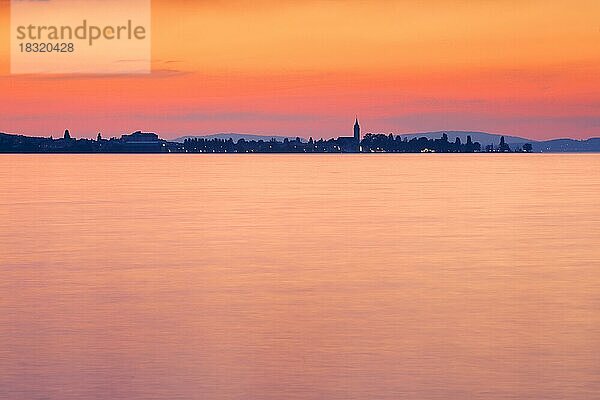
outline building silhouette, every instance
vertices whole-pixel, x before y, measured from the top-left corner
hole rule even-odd
[[[353,130],[353,136],[349,137],[339,137],[337,140],[339,148],[339,151],[347,153],[357,153],[361,151],[361,130],[358,118],[356,118]]]
[[[121,141],[123,148],[127,152],[152,153],[166,151],[165,144],[156,133],[137,131],[128,135],[122,135]]]

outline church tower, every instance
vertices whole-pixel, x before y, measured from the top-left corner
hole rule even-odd
[[[361,135],[359,122],[357,118],[356,119],[354,126],[354,138],[357,143],[357,145],[360,145]]]

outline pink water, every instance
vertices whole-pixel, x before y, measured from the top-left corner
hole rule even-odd
[[[600,155],[173,156],[5,156],[0,156],[0,399],[260,399],[595,399],[600,391]]]

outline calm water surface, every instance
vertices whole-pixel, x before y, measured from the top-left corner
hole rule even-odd
[[[600,155],[198,156],[71,155],[24,156],[0,155],[0,399],[209,399],[598,399],[600,395]]]

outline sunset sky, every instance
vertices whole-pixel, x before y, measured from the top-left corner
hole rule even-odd
[[[583,138],[600,135],[600,1],[463,0],[395,1],[284,1],[154,0],[152,4],[152,74],[144,75],[103,76],[45,75],[23,76],[9,74],[9,1],[0,0],[0,131],[48,136],[69,128],[75,136],[94,137],[100,130],[106,138],[139,129],[158,132],[162,137],[228,132],[328,137],[351,134],[355,114],[359,116],[365,132],[403,133],[440,130],[476,130],[522,136],[537,139],[564,137]]]

